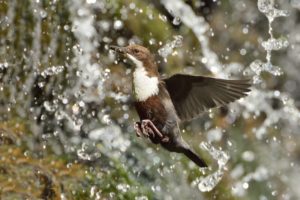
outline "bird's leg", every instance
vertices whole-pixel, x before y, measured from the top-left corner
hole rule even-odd
[[[157,128],[153,123],[151,120],[147,119],[143,120],[142,119],[141,125],[142,129],[146,130],[149,134],[150,133],[153,137],[158,136],[162,142],[167,142],[169,141],[169,137],[163,135]]]

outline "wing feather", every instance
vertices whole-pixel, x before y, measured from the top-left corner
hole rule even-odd
[[[211,108],[223,106],[240,98],[246,96],[250,89],[250,80],[247,79],[243,80],[232,80],[218,79],[209,77],[199,76],[192,76],[188,75],[176,74],[169,78],[163,80],[165,83],[177,113],[181,120],[183,121],[192,119],[198,116],[203,112]]]

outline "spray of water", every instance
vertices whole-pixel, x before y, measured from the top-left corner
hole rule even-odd
[[[7,4],[6,15],[0,18],[1,29],[6,36],[1,38],[0,55],[0,85],[1,119],[5,121],[17,116],[30,122],[30,130],[36,137],[41,139],[43,148],[48,140],[57,139],[60,144],[53,147],[55,152],[75,155],[80,162],[95,162],[100,161],[107,164],[105,169],[110,175],[112,162],[116,159],[129,174],[142,184],[151,183],[151,190],[158,199],[170,199],[176,197],[187,199],[198,197],[202,195],[199,191],[204,192],[214,191],[224,176],[228,174],[232,180],[231,193],[237,197],[245,197],[253,182],[268,182],[272,197],[278,193],[271,179],[282,173],[288,173],[291,178],[287,181],[285,176],[280,176],[287,186],[294,188],[298,186],[296,178],[300,171],[295,168],[286,172],[289,168],[285,165],[297,166],[290,152],[295,152],[295,139],[299,129],[300,114],[296,102],[289,93],[268,88],[267,83],[261,75],[265,72],[270,73],[276,79],[287,72],[297,77],[300,71],[295,67],[277,63],[272,55],[273,51],[280,53],[287,48],[289,57],[286,62],[299,63],[299,27],[293,24],[281,24],[291,30],[290,43],[284,36],[276,37],[274,21],[280,17],[295,17],[282,9],[272,0],[258,0],[256,14],[262,13],[268,20],[269,37],[260,43],[266,53],[266,61],[256,60],[249,65],[242,63],[222,63],[220,56],[213,50],[209,33],[212,29],[209,23],[193,9],[191,5],[182,0],[161,0],[162,7],[174,17],[170,23],[165,15],[154,13],[142,7],[143,3],[131,2],[126,6],[119,7],[118,1],[79,0],[67,3],[54,1],[46,9],[41,1],[30,1],[27,6],[32,13],[22,9],[17,0],[9,0]],[[114,76],[113,73],[118,73],[116,58],[105,50],[111,42],[121,46],[134,41],[142,41],[136,35],[132,36],[124,30],[131,25],[127,21],[129,17],[138,18],[142,14],[146,15],[148,22],[157,18],[163,23],[168,23],[191,30],[199,43],[202,55],[195,56],[214,76],[228,78],[232,74],[242,76],[253,76],[254,85],[249,96],[230,106],[225,120],[232,126],[239,117],[254,121],[263,114],[265,118],[251,130],[251,135],[245,133],[258,147],[252,150],[240,148],[244,152],[238,152],[243,162],[233,167],[237,144],[227,141],[226,150],[214,143],[224,139],[227,133],[223,127],[213,128],[209,119],[206,124],[208,142],[202,142],[199,147],[209,154],[216,167],[203,172],[203,177],[192,178],[191,182],[198,190],[191,188],[186,176],[193,167],[184,170],[181,164],[171,165],[178,157],[171,155],[174,160],[170,161],[170,155],[161,150],[157,151],[136,139],[131,126],[131,115],[128,104],[128,95],[122,92],[120,88],[125,82],[121,76]],[[158,52],[163,59],[180,51],[185,38],[184,30],[172,40],[165,42]],[[111,199],[116,198],[116,193],[124,194],[136,187],[131,183],[120,181],[116,186],[115,191],[110,194]],[[95,185],[89,189],[90,198],[101,199],[101,189]],[[119,13],[117,18],[99,18],[99,12],[108,17],[110,13]],[[250,172],[245,165],[259,162],[258,166]],[[282,160],[268,157],[270,150],[279,155]],[[148,199],[147,195],[137,193],[133,199]],[[292,0],[295,10],[299,7],[298,1]],[[156,37],[148,41],[152,45],[156,45]],[[58,5],[67,9],[60,14]],[[270,129],[279,131],[270,136]],[[30,27],[24,19],[31,19]],[[241,49],[240,54],[245,55],[246,49]],[[28,142],[31,148],[38,144]],[[22,10],[23,16],[19,16],[18,10]],[[121,112],[122,116],[118,118],[116,112]],[[129,76],[130,70],[125,70],[125,74]],[[67,199],[63,192],[60,198]],[[213,119],[213,112],[208,115]],[[116,32],[122,36],[115,37]],[[251,14],[245,9],[247,16]],[[274,107],[274,101],[279,105]],[[109,157],[109,163],[104,162]],[[242,32],[249,32],[249,28]],[[297,187],[293,192],[297,194]],[[115,86],[112,82],[118,82]],[[64,17],[54,17],[60,15]]]

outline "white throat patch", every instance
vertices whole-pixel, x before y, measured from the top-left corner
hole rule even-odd
[[[142,62],[138,60],[133,56],[129,54],[127,54],[128,58],[133,61],[133,62],[136,66],[134,71],[133,74],[133,87],[135,95],[135,98],[139,101],[143,101],[147,100],[150,96],[157,95],[159,91],[159,81],[157,77],[148,77],[147,72],[144,67]]]

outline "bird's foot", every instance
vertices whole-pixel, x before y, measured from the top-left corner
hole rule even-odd
[[[141,129],[148,134],[148,137],[152,136],[152,138],[156,138],[157,135],[159,139],[159,140],[164,143],[169,141],[169,137],[163,135],[157,128],[153,123],[151,120],[147,119],[143,120],[142,119],[141,125]]]
[[[149,132],[151,136],[155,137],[156,135],[160,137],[161,139],[163,136],[163,135],[156,127],[151,120],[147,119],[143,120],[142,120],[141,124],[142,130],[146,131],[144,132]]]
[[[134,125],[134,127],[136,134],[137,137],[141,137],[143,134],[143,132],[141,128],[141,123],[139,122],[135,122]]]
[[[144,137],[148,138],[151,136],[149,135],[154,135],[153,131],[150,127],[142,126],[142,123],[140,122],[135,122],[134,124],[134,128],[136,132],[137,137],[145,136]]]

